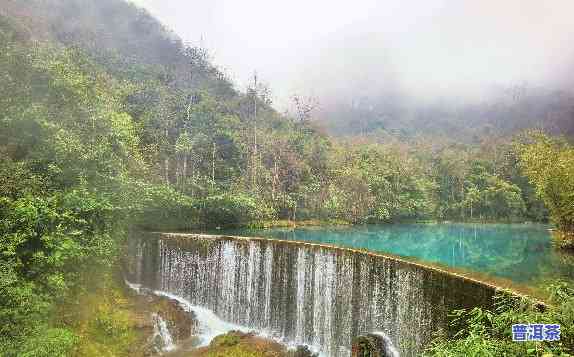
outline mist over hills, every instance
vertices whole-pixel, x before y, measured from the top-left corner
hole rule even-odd
[[[312,115],[317,125],[338,136],[359,136],[381,141],[390,137],[401,140],[422,136],[453,137],[468,143],[476,142],[476,138],[483,135],[510,135],[527,128],[541,128],[553,134],[574,135],[574,96],[569,89],[567,76],[562,76],[562,85],[553,79],[555,85],[531,83],[524,81],[491,86],[478,95],[437,91],[425,100],[404,83],[400,60],[393,49],[392,41],[371,32],[365,34],[345,35],[336,41],[329,42],[303,65],[303,80],[310,96],[316,97],[318,103]],[[26,32],[38,39],[50,38],[63,44],[82,47],[105,65],[112,57],[103,58],[101,53],[118,54],[115,60],[125,62],[123,67],[141,65],[155,67],[158,76],[168,76],[165,81],[180,88],[206,88],[224,97],[234,96],[236,84],[210,61],[207,51],[196,47],[186,47],[181,38],[140,7],[121,1],[38,1],[22,2],[8,0],[2,10],[8,15],[20,19]],[[292,115],[296,115],[292,102],[289,106]],[[369,50],[374,44],[380,47]],[[267,83],[273,91],[273,83]]]
[[[136,0],[189,40],[204,39],[207,47],[215,53],[214,61],[230,69],[239,86],[243,86],[251,73],[257,70],[276,95],[277,108],[289,108],[292,114],[296,112],[291,99],[293,94],[315,97],[320,104],[314,115],[328,131],[341,135],[361,135],[382,129],[389,132],[405,132],[407,136],[434,134],[446,130],[466,130],[481,134],[485,131],[505,135],[527,127],[537,126],[553,132],[571,132],[569,103],[572,96],[574,52],[569,40],[574,34],[574,29],[568,15],[574,9],[571,2],[563,0],[546,3],[530,0],[509,0],[502,3],[492,0],[468,3],[445,0],[432,0],[425,2],[388,0],[382,1],[360,0],[353,3],[331,3],[321,0],[308,4],[300,0],[282,4],[269,5],[259,0],[239,3],[228,0],[195,3]],[[459,137],[467,142],[470,134],[462,132]]]
[[[574,134],[574,96],[568,92],[517,86],[504,90],[497,96],[481,102],[472,103],[462,100],[458,102],[452,98],[425,104],[412,98],[395,95],[377,97],[345,98],[328,103],[319,110],[321,121],[333,133],[337,135],[365,136],[375,139],[384,137],[389,135],[405,139],[424,136],[441,137],[446,140],[456,140],[468,143],[475,143],[480,136],[508,136],[529,128],[539,128],[553,134],[570,136]]]

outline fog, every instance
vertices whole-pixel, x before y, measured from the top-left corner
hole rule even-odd
[[[280,1],[251,0],[247,1],[219,0],[134,0],[136,4],[144,7],[189,43],[206,47],[216,63],[224,69],[241,89],[255,70],[270,85],[278,108],[284,108],[292,94],[313,95],[324,103],[355,97],[388,95],[395,94],[426,101],[448,98],[471,100],[483,99],[501,88],[518,85],[522,86],[567,88],[573,83],[569,76],[574,60],[574,20],[574,2],[570,0],[503,0],[462,1],[458,0],[357,0],[350,2],[336,2],[325,0],[306,1],[302,0]]]

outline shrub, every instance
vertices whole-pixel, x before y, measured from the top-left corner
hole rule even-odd
[[[564,140],[551,138],[538,131],[532,131],[524,138],[522,143],[517,144],[520,160],[520,166],[535,188],[538,196],[542,199],[549,210],[552,219],[561,231],[568,232],[574,232],[574,176],[574,148]]]
[[[198,202],[197,207],[200,213],[200,219],[203,224],[207,226],[234,226],[245,225],[251,222],[272,219],[274,214],[273,209],[267,206],[265,202],[254,196],[242,193],[237,194],[226,194],[208,197]]]
[[[77,336],[69,330],[60,328],[50,328],[43,330],[38,334],[26,340],[26,341],[19,354],[20,357],[64,357],[69,356],[71,352],[78,340]]]
[[[543,311],[532,301],[527,298],[518,299],[504,292],[496,296],[496,302],[494,311],[489,311],[476,307],[469,310],[458,310],[453,312],[452,328],[457,331],[453,336],[437,336],[426,355],[441,356],[458,356],[462,355],[477,356],[570,356],[574,350],[574,289],[564,282],[559,281],[548,286],[550,295],[549,302],[553,305],[548,305]],[[511,324],[530,323],[561,324],[561,336],[560,341],[526,342],[517,343],[512,341]]]

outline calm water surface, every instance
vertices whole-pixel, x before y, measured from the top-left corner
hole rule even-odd
[[[574,258],[556,252],[552,247],[549,226],[533,224],[413,224],[373,225],[342,227],[316,227],[226,230],[217,232],[232,235],[254,236],[324,243],[346,247],[361,248],[376,252],[384,252],[420,260],[487,274],[508,279],[518,283],[533,283],[544,279],[563,277],[574,279],[574,268],[570,265]]]

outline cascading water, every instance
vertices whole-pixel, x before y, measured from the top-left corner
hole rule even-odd
[[[198,347],[206,346],[217,336],[231,331],[250,332],[249,328],[224,321],[219,318],[210,310],[199,306],[193,305],[183,298],[176,295],[161,291],[154,291],[153,293],[159,296],[163,296],[175,300],[187,311],[192,311],[198,322],[198,327],[197,336],[200,342],[195,345]]]
[[[222,320],[214,314],[211,310],[195,305],[190,304],[188,301],[181,297],[164,291],[153,291],[148,289],[142,288],[141,284],[133,283],[126,280],[125,284],[139,294],[153,294],[157,296],[164,297],[176,301],[186,311],[193,312],[194,316],[198,323],[196,333],[194,337],[198,338],[197,343],[193,344],[197,347],[203,347],[208,345],[216,336],[227,333],[231,331],[238,331],[246,333],[251,331],[250,328],[227,322]],[[154,333],[150,339],[160,338],[161,346],[168,346],[170,351],[178,347],[173,341],[173,337],[165,338],[167,335],[172,336],[167,327],[167,323],[159,321],[165,321],[159,314],[153,313],[152,320],[154,324]],[[162,325],[164,333],[160,333]],[[168,351],[161,347],[159,350]]]
[[[132,247],[138,255],[131,279],[148,287],[186,300],[190,304],[208,309],[227,322],[248,327],[291,344],[304,344],[317,347],[326,356],[350,356],[352,338],[380,330],[403,356],[418,356],[438,328],[447,328],[446,315],[452,309],[478,305],[489,306],[494,291],[491,287],[393,258],[361,252],[304,243],[256,239],[165,234],[132,240]]]
[[[152,336],[152,340],[159,339],[160,343],[160,348],[161,352],[168,352],[174,350],[176,347],[173,341],[173,338],[168,328],[166,321],[157,313],[152,313],[152,319],[154,326],[154,335]]]

